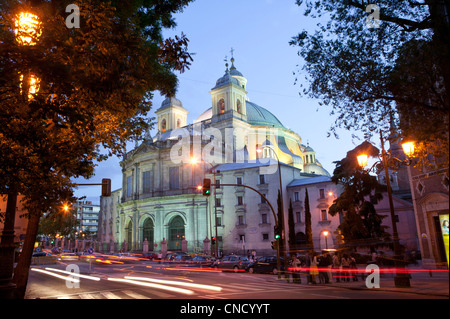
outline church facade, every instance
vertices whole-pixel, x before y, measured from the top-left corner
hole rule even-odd
[[[167,98],[156,111],[157,121],[157,134],[153,138],[148,134],[143,142],[125,155],[121,163],[123,178],[122,188],[114,192],[111,197],[101,197],[102,216],[99,225],[99,240],[103,251],[122,250],[141,251],[148,242],[149,251],[177,251],[227,254],[254,251],[258,254],[275,254],[270,245],[274,237],[275,215],[278,210],[277,206],[278,192],[281,186],[284,210],[284,229],[288,230],[288,209],[292,195],[287,188],[295,181],[323,177],[331,184],[328,173],[319,162],[313,149],[308,145],[303,144],[300,135],[285,127],[271,111],[247,99],[247,79],[236,68],[232,59],[232,64],[217,81],[211,91],[211,106],[192,123],[187,123],[188,111],[177,98]],[[204,196],[197,186],[202,184],[204,178],[210,178],[213,184],[211,196]],[[316,227],[328,227],[331,235],[339,224],[330,217],[329,221],[321,223]],[[320,213],[333,203],[321,201]],[[304,232],[300,221],[294,230],[298,233]],[[333,238],[328,238],[331,247]],[[212,238],[217,245],[211,245]]]

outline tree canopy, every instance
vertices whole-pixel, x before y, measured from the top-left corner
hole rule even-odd
[[[305,74],[306,84],[300,94],[319,99],[321,104],[331,106],[331,114],[337,116],[331,131],[336,134],[336,127],[365,132],[367,138],[380,130],[388,133],[391,123],[391,117],[395,119],[403,137],[416,139],[417,149],[425,158],[425,152],[433,151],[435,156],[444,159],[443,164],[448,164],[449,88],[449,25],[448,14],[450,6],[447,2],[435,0],[416,1],[404,0],[400,1],[388,0],[378,1],[377,6],[361,1],[335,0],[297,0],[297,4],[303,7],[305,16],[321,18],[314,33],[301,31],[290,43],[299,47],[298,55],[305,61],[297,72],[298,76]]]
[[[338,228],[348,243],[369,245],[379,240],[383,240],[389,237],[389,234],[385,232],[386,226],[381,225],[384,217],[377,214],[374,205],[383,198],[382,193],[386,191],[386,187],[378,183],[377,179],[359,166],[356,156],[362,152],[374,156],[378,156],[379,150],[368,142],[364,142],[354,149],[348,152],[346,157],[339,161],[335,162],[336,167],[333,173],[332,180],[334,183],[342,185],[343,191],[330,207],[328,213],[332,216],[342,214],[343,220]]]
[[[175,27],[174,14],[180,11],[193,0],[142,0],[120,1],[86,0],[42,0],[20,1],[8,0],[0,3],[0,194],[21,193],[26,199],[25,206],[31,214],[23,253],[16,270],[14,279],[20,288],[22,298],[25,290],[29,263],[40,215],[56,206],[63,201],[73,201],[73,177],[92,177],[96,163],[114,154],[122,154],[127,140],[138,138],[153,124],[148,116],[154,91],[159,91],[162,95],[173,96],[177,88],[177,71],[183,72],[190,65],[192,58],[187,50],[188,40],[184,33],[172,39],[163,39],[162,29]],[[66,7],[71,3],[79,7],[80,27],[68,27]],[[35,17],[33,32],[19,28],[19,14],[25,12]]]

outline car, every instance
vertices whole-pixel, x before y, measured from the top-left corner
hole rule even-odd
[[[79,260],[79,258],[78,254],[74,253],[61,253],[58,257],[57,259],[61,261],[66,261]]]
[[[276,275],[278,274],[277,260],[277,256],[262,256],[264,257],[259,257],[257,261],[251,263],[246,267],[246,271],[250,273],[268,273]],[[281,270],[285,269],[284,268],[284,259],[280,258],[281,265],[280,266]]]
[[[231,270],[235,272],[244,271],[250,261],[249,261],[248,257],[244,256],[232,255],[227,255],[229,256],[225,256],[221,259],[214,262],[214,263],[210,266],[216,269]]]
[[[193,256],[187,255],[176,255],[174,259],[173,260],[174,262],[181,263],[187,263],[191,262],[193,258],[191,257]]]

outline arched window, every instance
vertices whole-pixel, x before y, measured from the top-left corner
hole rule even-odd
[[[149,246],[149,250],[153,250],[154,242],[154,224],[151,218],[147,218],[144,222],[143,226],[142,237],[142,241],[143,243],[145,239],[147,239]]]
[[[241,106],[241,102],[238,98],[236,106],[237,110],[238,113],[241,114],[242,114]]]
[[[168,249],[171,250],[181,250],[181,243],[185,236],[185,228],[184,221],[181,216],[177,216],[173,218],[172,219],[169,224],[169,236]]]
[[[179,118],[177,121],[177,128],[180,128],[181,126],[181,122]]]
[[[224,114],[225,112],[225,102],[223,98],[219,100],[218,105],[218,110],[219,114]]]
[[[126,250],[130,250],[132,249],[133,239],[133,224],[131,220],[130,220],[128,224],[128,225],[125,230],[126,234],[126,238],[127,244]]]
[[[167,128],[166,120],[164,118],[161,123],[161,132],[164,132],[162,133],[166,132]]]

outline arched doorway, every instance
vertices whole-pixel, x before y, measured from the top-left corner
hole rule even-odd
[[[185,235],[185,226],[184,221],[180,216],[176,216],[170,221],[169,225],[168,234],[169,235],[168,248],[170,250],[181,250],[181,241],[184,239]]]
[[[143,227],[141,242],[143,243],[145,239],[147,239],[150,251],[154,249],[154,224],[152,219],[151,218],[147,218],[144,222]]]
[[[133,224],[131,220],[128,223],[127,228],[126,226],[125,231],[127,246],[125,250],[132,250],[133,244]]]

